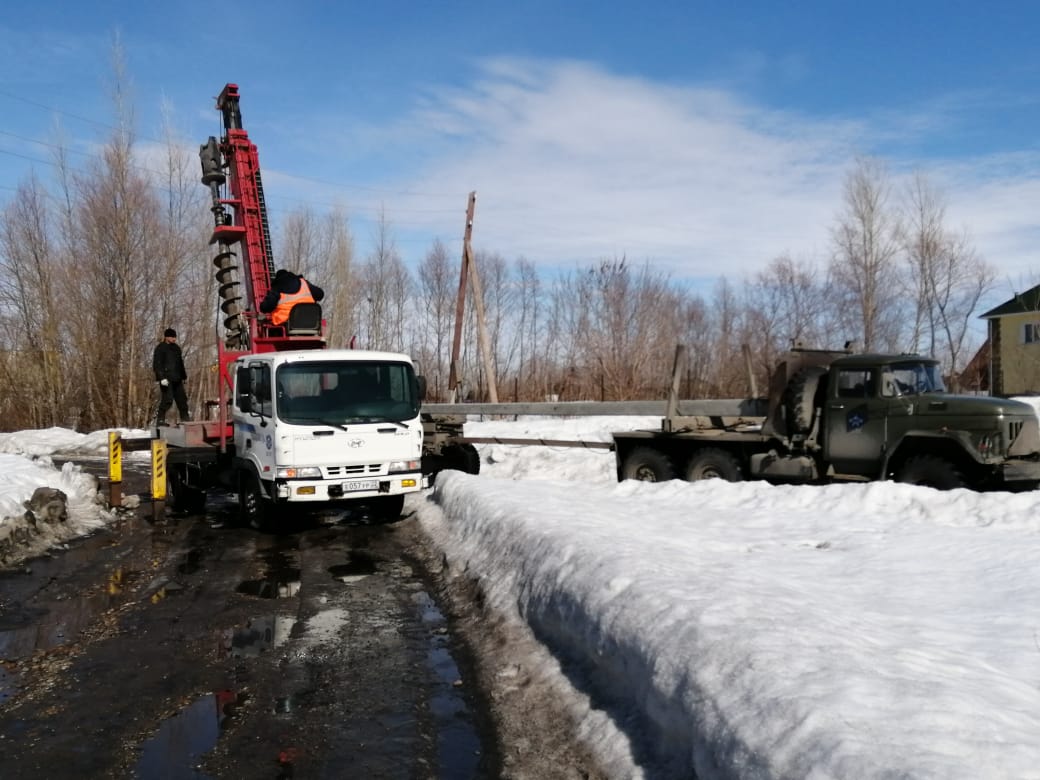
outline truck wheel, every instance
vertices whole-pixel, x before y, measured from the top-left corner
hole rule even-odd
[[[804,435],[810,432],[814,423],[816,407],[816,395],[822,376],[827,373],[827,367],[812,366],[800,370],[794,374],[784,391],[783,402],[789,435]]]
[[[404,503],[404,494],[373,499],[372,503],[376,518],[380,522],[391,523],[396,522],[401,519]]]
[[[661,482],[670,480],[675,478],[676,474],[673,464],[667,456],[656,450],[646,447],[636,447],[625,459],[622,472],[623,479],[631,479],[650,482]]]
[[[695,481],[709,479],[721,479],[731,482],[742,481],[742,475],[740,465],[736,457],[727,451],[716,448],[706,448],[700,450],[692,456],[687,466],[685,477],[687,481]]]
[[[444,452],[445,456],[451,465],[450,468],[454,468],[465,473],[477,475],[480,471],[480,467],[481,463],[479,454],[474,445],[466,443],[459,445],[452,445],[445,447]]]
[[[965,487],[966,483],[963,476],[951,462],[941,457],[929,455],[921,455],[910,458],[900,469],[896,477],[897,481],[910,484],[926,486],[942,490],[947,490]]]
[[[259,478],[251,472],[246,472],[241,475],[239,485],[239,507],[241,524],[265,532],[274,532],[273,509],[270,504],[271,502],[264,497]]]
[[[187,465],[178,463],[169,465],[167,475],[167,489],[171,507],[175,512],[191,514],[205,514],[206,494],[204,490],[188,486],[187,481]]]

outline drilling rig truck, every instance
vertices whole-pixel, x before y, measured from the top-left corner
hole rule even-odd
[[[216,488],[237,493],[242,521],[256,527],[273,528],[292,516],[291,507],[348,506],[387,521],[400,516],[406,494],[419,491],[431,472],[443,467],[480,468],[473,449],[449,443],[461,429],[461,418],[423,416],[419,411],[426,387],[408,355],[390,352],[326,348],[325,322],[319,303],[297,303],[284,324],[275,324],[257,310],[274,277],[270,235],[257,152],[242,124],[238,86],[229,82],[216,99],[225,130],[221,138],[210,137],[200,148],[202,181],[210,190],[214,223],[212,235],[223,334],[217,340],[219,398],[212,418],[156,428],[156,435],[167,442],[167,489],[173,509],[202,511],[208,490]],[[423,474],[423,448],[427,449],[427,476]],[[424,446],[424,428],[430,432]]]

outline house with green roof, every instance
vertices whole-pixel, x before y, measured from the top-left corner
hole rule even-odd
[[[1040,284],[1022,293],[1017,293],[1009,300],[981,315],[981,319],[987,319],[989,355],[989,387],[992,395],[1001,396],[1040,394]]]

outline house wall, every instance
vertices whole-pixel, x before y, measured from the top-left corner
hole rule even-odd
[[[1040,312],[1006,315],[1000,318],[1000,336],[994,350],[994,394],[1006,396],[1033,393],[1040,394],[1040,335]],[[1028,343],[1024,340],[1026,325],[1035,325],[1034,340]]]

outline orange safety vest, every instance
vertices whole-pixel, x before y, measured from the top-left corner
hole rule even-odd
[[[311,303],[315,302],[310,290],[309,286],[305,280],[300,279],[300,289],[295,293],[288,293],[282,292],[277,305],[271,315],[271,322],[275,325],[281,325],[287,322],[290,310],[297,304],[307,302]]]

